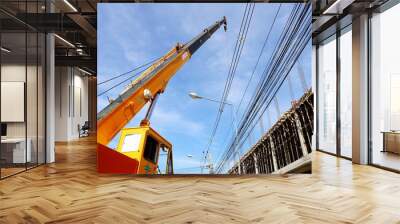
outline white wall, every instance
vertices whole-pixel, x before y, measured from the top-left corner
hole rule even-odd
[[[24,101],[22,107],[19,112],[23,114],[23,117],[26,112],[26,121],[24,117],[21,122],[5,122],[7,125],[7,137],[10,138],[28,138],[31,150],[32,162],[36,162],[37,158],[39,163],[44,163],[45,138],[44,140],[45,131],[44,129],[45,123],[43,109],[44,111],[44,76],[41,66],[31,65],[25,66],[25,63],[4,63],[1,67],[1,82],[23,82],[26,86],[26,108]],[[11,107],[1,107],[2,112],[13,113]],[[24,94],[24,90],[19,90],[20,94]],[[2,95],[2,98],[7,96]],[[4,94],[3,89],[2,92]]]
[[[36,74],[36,67],[32,66],[28,66],[17,64],[3,64],[1,67],[1,81],[6,82],[26,82],[25,78],[26,74],[26,69],[27,69],[29,81],[29,86],[36,86],[36,80],[34,80],[29,76],[32,74]],[[25,137],[25,130],[26,122],[7,122],[7,137]],[[27,106],[32,108],[32,107],[36,110],[36,88],[27,88]],[[28,138],[31,132],[30,129],[31,128],[36,131],[36,125],[36,121],[37,117],[36,113],[27,113],[27,118],[29,123],[28,126]],[[1,110],[7,110],[7,108],[1,108]],[[28,112],[32,112],[29,109]],[[35,131],[35,137],[36,133]]]
[[[84,76],[84,74],[75,68],[69,67],[56,67],[56,80],[55,84],[56,88],[55,95],[55,123],[56,127],[55,138],[56,141],[67,141],[79,138],[78,124],[82,126],[86,120],[88,122],[88,77]]]
[[[68,120],[69,114],[68,110],[69,106],[68,102],[69,98],[68,94],[69,82],[69,77],[68,73],[69,69],[66,67],[56,67],[55,70],[55,114],[54,112],[55,118],[55,141],[64,141],[68,140]]]
[[[1,81],[16,81],[25,82],[25,77],[26,73],[25,70],[26,68],[24,63],[24,65],[14,64],[3,64],[1,67]],[[7,122],[7,137],[25,137],[25,126],[26,128],[25,122]],[[6,108],[1,108],[1,110],[6,110]]]

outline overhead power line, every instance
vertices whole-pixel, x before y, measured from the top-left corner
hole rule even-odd
[[[115,88],[121,85],[126,82],[130,81],[133,78],[137,76],[146,70],[149,67],[147,67],[143,69],[132,76],[131,76],[116,84],[104,91],[97,95],[97,96],[101,96]]]
[[[311,40],[311,20],[310,3],[305,4],[296,4],[293,8],[273,51],[272,55],[266,64],[260,80],[248,105],[240,121],[238,133],[228,145],[219,162],[217,168],[217,172],[221,172],[225,164],[235,155],[238,145],[242,145],[244,142],[252,132],[251,132],[265,111],[269,106],[300,56],[306,46]]]
[[[269,40],[270,36],[271,33],[273,29],[277,18],[281,9],[281,4],[280,3],[276,11],[273,21],[269,27],[265,38],[261,49],[255,65],[253,69],[250,77],[248,81],[245,89],[242,96],[236,109],[236,113],[238,113],[238,112],[249,87],[250,84],[255,73],[261,58],[264,52],[264,50]],[[234,141],[235,136],[234,135],[231,139],[231,141]]]
[[[234,51],[226,80],[224,90],[221,98],[219,107],[212,131],[204,153],[204,164],[206,164],[209,156],[209,151],[218,128],[222,113],[225,106],[226,100],[229,94],[230,90],[236,71],[236,69],[239,63],[244,44],[246,40],[247,35],[250,25],[254,10],[255,3],[247,3],[245,9],[242,19],[240,28],[237,39],[235,45]]]
[[[281,7],[282,4],[279,4],[279,6],[276,12],[272,23],[269,29],[260,52],[253,70],[248,82],[242,96],[240,101],[236,109],[237,109],[236,113],[238,113],[239,110],[249,86],[251,82],[257,68],[262,55],[264,52],[265,47],[268,42],[270,35],[276,21],[278,15],[280,11]]]
[[[112,77],[106,80],[102,81],[97,84],[98,86],[114,80],[116,79],[124,76],[130,74],[130,73],[140,69],[141,68],[145,67],[151,64],[152,64],[158,60],[162,58],[160,57],[157,58],[152,60],[135,68],[121,74],[115,75]]]

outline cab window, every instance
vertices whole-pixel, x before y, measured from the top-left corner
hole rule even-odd
[[[157,161],[158,147],[158,143],[154,138],[149,135],[147,137],[144,153],[144,157],[146,160],[155,164]]]
[[[135,152],[139,150],[139,146],[141,137],[141,135],[137,134],[129,134],[128,136],[127,134],[123,140],[121,151],[122,152]]]

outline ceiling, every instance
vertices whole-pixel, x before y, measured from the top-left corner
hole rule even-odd
[[[353,17],[356,17],[363,13],[367,13],[376,9],[390,0],[312,0],[313,11],[312,12],[313,15],[312,20],[312,31],[313,43],[316,44],[334,34],[338,30],[342,29],[348,25],[352,23]]]
[[[57,34],[55,38],[55,52],[56,56],[55,60],[56,66],[77,66],[96,75],[97,41],[97,4],[100,0],[47,0],[47,6],[45,0],[24,1],[12,0],[1,0],[0,5],[0,22],[2,33],[2,45],[13,50],[7,56],[8,59],[16,59],[25,54],[25,31],[28,35],[28,44],[26,49],[28,57],[37,50],[35,43],[30,43],[32,37],[39,33],[49,32]],[[31,36],[29,33],[36,33]]]

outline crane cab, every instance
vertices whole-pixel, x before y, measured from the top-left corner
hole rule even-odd
[[[165,139],[159,134],[155,130],[148,126],[141,126],[139,127],[122,129],[120,139],[117,147],[117,151],[129,157],[138,161],[138,165],[137,174],[173,174],[172,151],[172,144]],[[165,164],[159,164],[162,160],[164,159]],[[165,157],[163,158],[160,161],[160,157]]]

